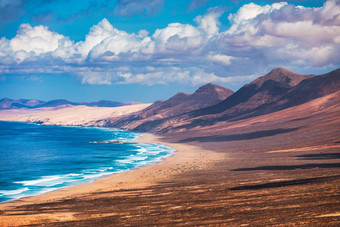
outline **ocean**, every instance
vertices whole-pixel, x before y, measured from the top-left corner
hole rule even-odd
[[[148,143],[134,143],[133,140],[137,139],[140,135],[133,132],[105,128],[87,127],[79,127],[45,126],[36,124],[0,121],[0,202],[4,202],[28,196],[37,195],[64,187],[93,181],[95,179],[112,174],[126,171],[159,162],[166,157],[174,153],[173,149],[164,145]],[[115,140],[122,141],[125,143],[98,143],[98,141]]]

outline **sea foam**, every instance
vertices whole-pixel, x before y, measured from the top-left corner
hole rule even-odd
[[[84,183],[91,182],[99,178],[118,173],[131,170],[156,163],[173,154],[175,150],[162,144],[142,143],[133,143],[129,141],[137,139],[140,135],[135,133],[112,129],[77,127],[45,126],[17,123],[11,123],[0,128],[2,131],[12,127],[21,129],[9,132],[19,134],[11,137],[18,139],[24,131],[28,133],[12,148],[7,145],[10,152],[1,154],[0,149],[0,158],[13,154],[14,155],[17,150],[23,152],[10,159],[2,160],[8,164],[13,158],[15,162],[13,168],[10,168],[2,164],[0,178],[0,184],[5,186],[0,188],[0,202],[3,202],[28,196],[37,195],[59,189],[68,186]],[[112,144],[90,143],[96,141],[104,141],[106,140],[115,140],[124,141],[124,143]],[[7,141],[0,140],[0,145],[6,147]],[[15,166],[21,162],[22,166]],[[8,175],[12,176],[10,178],[6,177]],[[19,167],[20,171],[16,171]]]

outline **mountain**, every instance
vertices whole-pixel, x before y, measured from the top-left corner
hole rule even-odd
[[[138,131],[165,132],[176,130],[185,130],[199,126],[203,127],[226,121],[234,121],[253,117],[293,107],[333,93],[340,90],[340,69],[338,69],[326,74],[317,76],[313,75],[301,75],[294,73],[282,68],[278,68],[244,86],[236,92],[217,104],[172,117],[145,122],[134,129]]]
[[[49,107],[54,107],[67,105],[71,106],[80,105],[77,103],[71,102],[67,100],[63,99],[56,99],[58,100],[54,100],[48,101],[40,105],[37,105],[30,108],[34,108]]]
[[[81,105],[96,107],[115,107],[122,106],[126,105],[137,104],[137,102],[130,102],[132,103],[124,102],[118,102],[106,100],[99,100],[101,101],[93,102],[83,102],[78,104]]]
[[[340,91],[340,68],[325,74],[308,79],[303,81],[293,88],[278,100],[277,106],[282,109],[291,107],[296,106],[301,104],[315,99],[321,97],[331,94],[335,92]]]
[[[137,104],[137,102],[117,102],[105,100],[101,100],[96,102],[81,102],[79,103],[75,102],[71,102],[67,100],[63,99],[59,99],[55,100],[45,101],[30,99],[12,99],[4,98],[0,100],[0,110],[11,109],[16,109],[23,108],[32,109],[46,107],[56,107],[75,106],[82,105],[96,107],[115,107],[134,104]]]
[[[172,97],[166,101],[156,104],[150,107],[148,111],[151,115],[159,114],[163,117],[168,117],[188,112],[198,109],[217,104],[234,93],[230,89],[214,84],[210,83],[203,86],[198,89],[192,94],[186,94],[181,92]]]
[[[229,117],[238,116],[242,113],[243,114],[253,110],[258,107],[265,104],[276,101],[283,95],[287,93],[290,89],[298,84],[305,79],[311,78],[315,75],[300,75],[292,72],[283,68],[276,68],[267,74],[258,78],[252,82],[245,85],[231,96],[219,103],[214,106],[196,111],[197,112],[192,113],[191,117],[195,117],[203,115],[212,114],[216,114],[224,112],[224,115],[228,114]]]
[[[119,127],[123,127],[128,129],[135,128],[142,123],[170,117],[175,116],[195,110],[216,104],[233,94],[234,93],[230,89],[214,84],[210,83],[203,86],[198,89],[192,94],[187,94],[182,92],[178,93],[172,97],[165,101],[158,101],[154,103],[149,107],[141,111],[135,113],[127,117],[120,119],[112,124],[109,121],[108,126]]]
[[[3,109],[21,108],[32,108],[32,107],[40,105],[46,103],[40,100],[26,99],[15,99],[17,100],[12,99],[4,98],[0,100],[0,110]]]

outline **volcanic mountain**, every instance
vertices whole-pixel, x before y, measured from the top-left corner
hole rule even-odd
[[[214,105],[192,111],[181,115],[145,122],[134,129],[138,131],[165,132],[176,130],[183,130],[200,126],[200,127],[212,125],[218,122],[240,120],[273,112],[299,105],[340,90],[340,68],[327,74],[317,76],[311,75],[301,75],[294,73],[282,68],[276,68],[267,74],[244,86],[236,92],[222,101]]]
[[[106,126],[121,127],[128,129],[134,129],[139,125],[145,122],[150,122],[155,120],[162,119],[175,116],[199,109],[214,105],[224,100],[228,97],[233,94],[233,91],[224,87],[214,84],[210,83],[203,86],[198,89],[192,94],[188,94],[180,92],[175,95],[169,99],[165,101],[157,101],[147,108],[141,111],[135,113],[126,117],[113,122],[108,121]]]
[[[285,94],[293,87],[300,83],[302,80],[313,77],[313,75],[300,75],[287,70],[283,68],[276,68],[267,74],[258,78],[252,82],[245,85],[231,96],[219,103],[213,106],[204,109],[198,110],[190,115],[192,117],[202,116],[202,115],[223,113],[229,117],[239,116],[240,114],[244,114],[253,110],[265,104],[277,101],[281,97]]]

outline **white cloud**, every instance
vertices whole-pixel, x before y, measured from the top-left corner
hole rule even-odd
[[[198,16],[194,19],[197,24],[198,24],[198,28],[202,30],[208,34],[209,35],[215,35],[219,33],[219,24],[220,26],[219,17],[223,14],[223,10],[217,7],[218,8],[214,8],[210,9],[208,13],[202,16]]]
[[[88,55],[90,51],[104,40],[108,38],[116,35],[120,35],[120,33],[124,33],[122,35],[128,34],[124,32],[122,32],[114,28],[106,19],[101,20],[98,24],[93,26],[90,30],[89,34],[86,37],[85,41],[81,41],[77,43],[76,44],[73,48],[75,49],[75,53],[77,53],[81,54],[84,58]]]
[[[89,57],[92,59],[100,59],[98,58],[104,59],[108,61],[115,60],[119,59],[118,54],[125,53],[129,52],[131,54],[139,52],[142,47],[149,43],[150,39],[149,36],[143,39],[133,34],[128,34],[120,31],[105,39],[99,44],[92,48]]]
[[[202,41],[201,34],[197,28],[191,25],[185,24],[175,23],[171,23],[165,28],[161,29],[157,29],[152,36],[152,42],[145,48],[143,52],[149,54],[156,54],[176,52],[178,51],[180,52],[190,50],[196,48],[200,46]]]
[[[282,21],[284,22],[277,23],[271,20],[265,20],[262,24],[262,29],[265,33],[274,37],[289,38],[299,40],[310,43],[311,45],[316,44],[328,42],[336,42],[336,40],[340,38],[340,26],[326,26],[313,23],[311,20],[294,22],[295,23],[288,22]]]
[[[318,19],[319,19],[319,23],[326,24],[331,24],[340,26],[340,2],[337,0],[327,0],[329,1],[325,2],[324,6],[322,7],[320,15]]]
[[[22,24],[19,29],[16,36],[10,41],[10,45],[11,49],[15,52],[19,51],[32,52],[36,55],[53,51],[57,49],[59,44],[59,40],[64,39],[65,37],[57,33],[49,31],[47,27],[40,25],[41,26],[32,27],[28,24]]]
[[[227,32],[232,34],[245,32],[254,34],[257,30],[255,26],[254,20],[260,15],[263,15],[272,13],[272,12],[281,8],[287,4],[286,2],[282,2],[280,3],[275,3],[271,5],[260,6],[253,3],[247,4],[243,6],[234,14],[230,14],[228,18],[232,24],[231,28],[227,31]]]
[[[28,24],[22,24],[19,28],[15,37],[11,39],[0,38],[0,73],[56,73],[65,72],[78,75],[82,83],[94,84],[137,83],[149,85],[163,83],[183,83],[196,85],[209,82],[232,83],[249,80],[255,72],[264,72],[274,67],[281,66],[302,66],[312,68],[340,66],[340,6],[336,0],[328,0],[323,7],[315,8],[296,6],[283,2],[262,6],[252,3],[244,5],[234,14],[229,15],[231,26],[225,31],[221,32],[219,19],[224,12],[219,8],[212,8],[204,15],[195,17],[196,26],[188,24],[176,23],[170,23],[166,27],[157,29],[152,35],[145,30],[140,30],[138,34],[125,32],[116,28],[106,19],[93,26],[83,41],[76,42],[43,26],[32,26]]]
[[[14,61],[19,63],[29,58],[36,56],[40,56],[47,53],[51,53],[56,50],[63,45],[68,47],[72,44],[70,40],[62,35],[51,31],[46,27],[41,25],[33,27],[28,24],[22,24],[19,28],[15,37],[10,40],[8,40],[3,37],[0,42],[0,57],[6,57],[7,61]]]
[[[340,59],[335,61],[334,57],[339,52],[340,30],[339,18],[340,7],[335,0],[329,0],[321,8],[311,8],[289,5],[285,2],[275,3],[271,5],[261,6],[252,3],[242,6],[236,13],[229,16],[229,19],[233,24],[229,30],[221,34],[220,46],[224,48],[226,52],[230,52],[236,55],[243,55],[255,52],[262,57],[263,63],[273,64],[288,63],[292,65],[304,64],[316,67],[322,67],[340,64]],[[244,51],[245,47],[248,50]],[[318,54],[317,50],[321,51]]]
[[[212,61],[226,65],[230,65],[231,64],[231,60],[235,58],[234,57],[225,55],[217,54],[215,55],[208,55],[207,58],[208,60]]]

